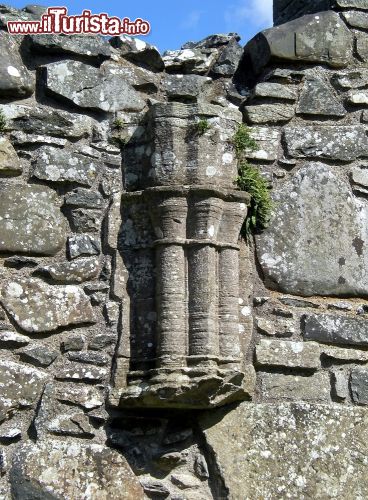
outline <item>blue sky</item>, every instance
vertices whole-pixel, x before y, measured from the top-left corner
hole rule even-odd
[[[80,14],[83,9],[89,9],[95,14],[106,11],[110,16],[127,17],[134,19],[140,17],[151,22],[152,28],[151,34],[143,39],[157,46],[160,51],[179,48],[185,42],[191,40],[199,40],[210,34],[234,31],[239,33],[242,38],[240,43],[244,44],[253,36],[261,30],[272,25],[272,0],[187,0],[183,1],[173,0],[130,0],[126,1],[118,0],[103,1],[69,0],[57,0],[52,4],[40,3],[51,6],[66,6],[71,14]],[[11,6],[20,8],[27,4],[27,0],[9,0],[4,2]]]

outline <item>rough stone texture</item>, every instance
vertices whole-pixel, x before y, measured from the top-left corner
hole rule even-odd
[[[64,286],[50,286],[39,280],[31,278],[32,279],[18,279],[4,284],[1,290],[1,302],[7,311],[18,325],[24,330],[28,332],[40,333],[52,331],[58,328],[69,325],[94,322],[93,312],[88,298],[81,288],[72,285]],[[43,313],[47,306],[47,315]]]
[[[29,35],[28,39],[30,43],[32,51],[55,54],[66,54],[79,55],[88,58],[106,59],[111,57],[111,48],[107,40],[99,36],[80,36],[76,35],[70,36],[50,34],[46,34],[42,35]]]
[[[367,232],[365,220],[366,207],[352,196],[348,186],[335,175],[328,166],[311,163],[297,172],[295,176],[275,193],[275,213],[271,227],[257,238],[257,250],[259,259],[268,282],[272,287],[276,286],[284,292],[303,296],[320,295],[367,295],[368,285],[366,278],[367,254],[365,243]]]
[[[354,402],[360,405],[368,405],[368,369],[363,369],[358,368],[351,371],[350,386],[352,397]]]
[[[123,75],[119,75],[119,69],[111,65],[99,70],[95,68],[76,61],[63,61],[50,64],[46,67],[46,80],[47,90],[52,94],[68,100],[80,107],[94,109],[107,112],[126,111],[139,111],[143,109],[145,105],[144,101],[130,85]]]
[[[21,162],[15,150],[10,141],[6,138],[0,136],[0,175],[10,175],[8,176],[18,175],[22,173],[23,169]]]
[[[31,408],[35,407],[44,385],[47,378],[46,374],[34,368],[9,361],[0,361],[0,370],[0,422],[6,419],[8,415],[17,410],[24,408]]]
[[[368,326],[367,321],[363,319],[338,315],[330,315],[322,314],[318,315],[310,314],[305,316],[304,321],[304,338],[307,340],[313,340],[333,344],[346,344],[367,346],[368,342]]]
[[[99,259],[94,258],[83,258],[70,262],[66,262],[44,267],[40,269],[40,270],[48,274],[55,282],[66,284],[75,283],[80,283],[97,277],[100,271]]]
[[[98,166],[94,160],[83,155],[62,149],[55,148],[44,146],[37,151],[37,161],[33,171],[33,174],[36,178],[58,183],[74,183],[84,185],[91,186],[96,178]]]
[[[1,199],[0,212],[0,251],[47,255],[54,255],[60,250],[65,240],[65,221],[59,209],[57,196],[50,188],[37,185],[6,184],[2,183],[0,187],[0,195]]]
[[[319,125],[307,127],[287,127],[284,131],[284,135],[288,154],[293,157],[298,158],[313,158],[333,160],[349,161],[368,156],[368,141],[364,127],[358,125],[352,126],[328,126]]]
[[[261,339],[260,344],[256,346],[256,363],[261,366],[280,366],[293,368],[316,369],[320,367],[320,350],[318,344],[313,342],[307,343],[301,342],[285,341]]]
[[[283,104],[260,104],[256,105],[248,105],[244,107],[244,115],[247,122],[251,124],[280,123],[286,122],[290,120],[294,115],[295,111],[295,107],[293,105]]]
[[[208,446],[217,465],[223,486],[216,494],[217,498],[225,497],[230,499],[249,498],[364,498],[368,495],[368,485],[366,471],[367,444],[365,439],[368,424],[366,411],[362,409],[342,407],[338,405],[330,406],[300,403],[258,404],[243,403],[237,409],[217,415],[209,414],[200,419],[200,425]]]
[[[347,23],[349,25],[355,28],[366,29],[368,29],[368,13],[361,12],[355,11],[347,11],[342,14],[344,19]]]
[[[277,83],[263,82],[256,85],[252,93],[253,97],[266,97],[285,100],[290,101],[296,101],[298,97],[298,88],[293,85],[287,86]]]
[[[114,48],[118,49],[121,55],[128,60],[132,62],[147,68],[153,71],[162,71],[164,68],[164,63],[160,54],[157,48],[139,39],[125,35],[121,35],[123,36],[111,38],[110,43]]]
[[[302,401],[326,403],[329,401],[331,387],[328,373],[318,372],[310,376],[289,375],[277,373],[264,373],[260,374],[262,394],[267,399],[273,401]]]
[[[17,498],[64,498],[68,500],[80,500],[88,498],[97,498],[103,500],[114,498],[129,500],[136,500],[144,498],[143,490],[123,457],[117,452],[98,444],[85,444],[78,442],[67,443],[56,440],[49,440],[36,445],[29,443],[24,445],[19,448],[13,462],[10,475],[13,495]]]
[[[326,63],[333,67],[343,67],[347,65],[352,54],[352,35],[348,29],[341,20],[337,13],[331,12],[319,12],[318,19],[313,15],[307,15],[301,18],[261,32],[246,45],[244,53],[249,57],[256,73],[260,72],[270,61],[279,60],[315,62]]]
[[[278,130],[272,129],[269,127],[258,127],[254,126],[249,129],[249,133],[252,138],[256,141],[257,145],[257,149],[255,150],[248,149],[244,151],[244,155],[249,159],[261,160],[266,161],[273,161],[277,159],[279,150],[280,138],[280,133]]]
[[[297,108],[297,113],[309,115],[320,115],[341,117],[346,115],[346,111],[334,93],[331,85],[320,79],[310,77],[306,79]]]
[[[18,51],[18,46],[15,37],[12,36],[1,30],[0,35],[0,52],[2,56],[0,71],[0,94],[1,98],[23,98],[32,94],[34,90],[34,82],[33,77],[24,65]]]

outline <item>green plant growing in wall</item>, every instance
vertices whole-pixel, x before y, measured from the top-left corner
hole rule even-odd
[[[268,186],[267,182],[257,168],[246,161],[245,156],[245,151],[254,151],[258,149],[257,143],[250,135],[249,128],[244,124],[240,124],[233,138],[233,143],[235,147],[238,160],[238,176],[236,180],[237,186],[242,190],[248,192],[251,196],[251,203],[248,210],[248,214],[244,222],[242,230],[242,234],[246,239],[252,233],[266,228],[269,224],[273,208],[273,203]]]
[[[6,127],[6,119],[4,114],[2,110],[0,110],[0,133],[4,132]]]
[[[196,132],[200,135],[204,135],[211,127],[211,126],[208,120],[206,119],[201,119],[195,124]]]
[[[124,126],[124,123],[122,119],[116,118],[113,123],[112,125],[113,129],[120,131],[123,130]]]

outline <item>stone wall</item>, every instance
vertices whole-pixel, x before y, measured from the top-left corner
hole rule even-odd
[[[368,390],[367,264],[368,124],[368,6],[364,0],[332,2],[295,2],[275,1],[275,22],[290,21],[260,33],[242,49],[237,34],[212,36],[162,55],[152,46],[126,38],[36,36],[10,37],[5,28],[7,19],[36,19],[44,10],[34,6],[19,10],[0,6],[0,116],[4,118],[0,134],[0,305],[0,499],[168,498],[178,499],[301,498],[364,498],[368,495],[366,446]],[[237,167],[233,136],[243,120],[259,147],[245,156],[267,178],[275,205],[270,227],[247,242],[238,236],[251,199],[235,187]]]

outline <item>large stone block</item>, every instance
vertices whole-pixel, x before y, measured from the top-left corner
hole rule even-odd
[[[300,342],[275,340],[261,339],[260,343],[256,347],[256,361],[258,365],[265,366],[283,367],[307,369],[317,369],[320,365],[320,350],[318,344],[312,342],[308,343]]]
[[[0,195],[1,199],[0,210],[0,251],[47,255],[54,255],[60,250],[65,240],[66,224],[58,206],[58,200],[55,192],[48,188],[40,185],[2,184],[0,188]]]
[[[34,90],[34,78],[24,65],[19,54],[19,48],[15,38],[4,31],[0,31],[0,51],[1,55],[0,70],[0,98],[23,98],[32,94]]]
[[[312,499],[345,498],[362,499],[368,497],[368,481],[366,460],[368,449],[366,436],[368,431],[368,412],[364,409],[336,405],[330,406],[304,403],[258,404],[244,403],[229,412],[223,411],[207,413],[199,421],[208,448],[216,464],[219,475],[215,497],[233,500],[244,499],[278,499],[285,498]]]
[[[368,296],[368,279],[366,271],[368,264],[368,255],[366,241],[368,232],[367,223],[367,207],[353,196],[347,183],[335,175],[329,167],[318,163],[310,163],[298,171],[295,176],[274,193],[275,204],[274,215],[270,227],[257,237],[257,252],[267,283],[270,287],[279,289],[286,293],[304,296],[320,295],[355,296]]]
[[[325,402],[329,401],[330,391],[330,382],[328,373],[318,372],[311,376],[302,376],[288,375],[280,373],[260,373],[262,395],[268,400],[273,401],[292,401]]]
[[[246,59],[250,58],[254,71],[259,74],[266,65],[275,60],[281,60],[325,63],[333,67],[343,67],[347,65],[352,55],[353,36],[336,12],[320,12],[318,16],[308,15],[276,27],[265,30],[258,34],[246,45],[244,52]],[[240,71],[247,71],[246,67],[241,64]]]
[[[85,444],[77,441],[65,442],[57,440],[47,440],[39,444],[28,443],[20,447],[15,455],[10,474],[13,498],[31,499],[30,498],[78,500],[93,499],[106,500],[110,499],[133,500],[144,500],[143,490],[126,461],[118,452],[98,444]]]
[[[340,315],[320,314],[321,315],[309,314],[304,316],[303,321],[304,339],[311,340],[333,344],[341,344],[360,345],[364,346],[368,345],[368,322],[364,319],[344,316]]]

